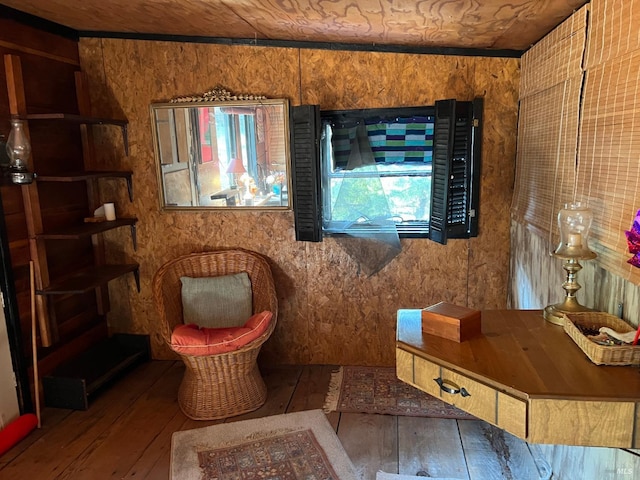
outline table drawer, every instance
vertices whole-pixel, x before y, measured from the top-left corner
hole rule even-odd
[[[410,353],[400,349],[396,349],[396,376],[402,381],[411,385],[415,385],[414,378],[414,355]]]
[[[440,366],[436,364],[418,357],[414,357],[414,381],[416,386],[421,390],[437,398],[441,398],[441,391],[439,386],[435,381],[440,375]],[[448,399],[446,403],[451,403]]]
[[[434,383],[442,391],[440,398],[449,403],[483,420],[496,424],[496,391],[492,388],[471,379],[463,375],[456,373],[445,368],[441,368],[441,375],[436,379],[442,384],[439,386],[434,379]]]
[[[493,389],[422,358],[414,357],[414,380],[417,387],[426,392],[477,417],[492,423],[496,424],[496,391]]]
[[[527,402],[511,396],[439,365],[402,350],[397,349],[397,374],[400,379],[415,386],[421,390],[429,394],[461,409],[479,418],[495,425],[523,439],[527,438]]]

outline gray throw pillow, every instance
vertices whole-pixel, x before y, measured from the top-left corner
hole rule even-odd
[[[218,328],[243,326],[252,314],[252,297],[251,282],[246,271],[236,274],[213,277],[181,277],[182,289],[183,320],[185,324],[194,323],[201,327]]]

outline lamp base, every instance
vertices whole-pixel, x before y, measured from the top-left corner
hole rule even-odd
[[[573,298],[568,298],[562,303],[547,306],[544,310],[543,315],[545,320],[556,325],[563,326],[565,322],[563,314],[572,313],[593,311],[594,310],[581,305]]]

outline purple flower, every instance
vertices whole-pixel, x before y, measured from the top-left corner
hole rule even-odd
[[[630,264],[640,268],[640,210],[637,211],[631,230],[625,232],[627,240],[628,248],[629,252],[634,255],[634,256],[626,261]]]

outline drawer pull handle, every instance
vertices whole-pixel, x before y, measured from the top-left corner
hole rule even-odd
[[[440,376],[434,380],[439,386],[441,390],[452,395],[459,394],[464,397],[472,396],[464,387],[460,388],[455,383],[449,382],[444,381]]]

